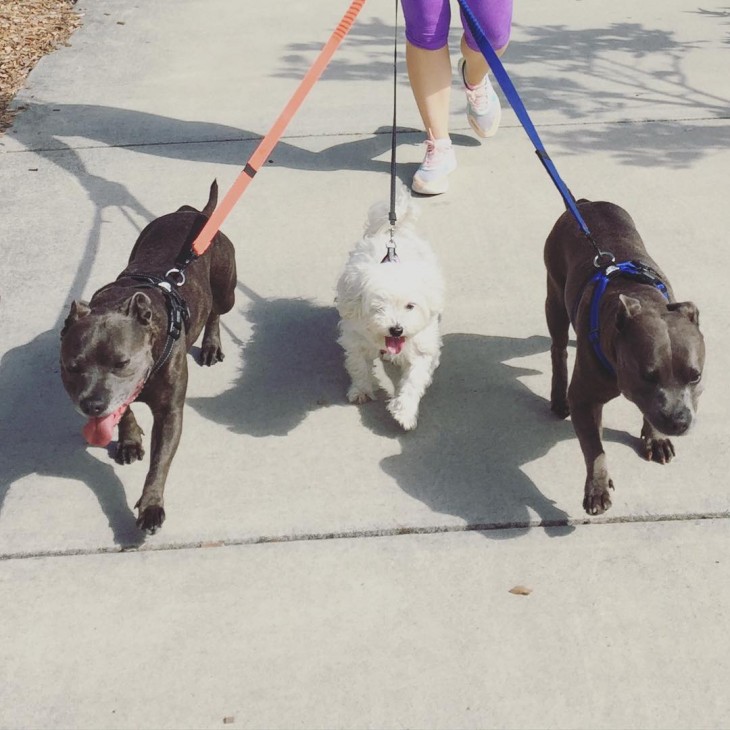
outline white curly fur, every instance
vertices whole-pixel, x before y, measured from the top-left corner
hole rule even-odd
[[[402,184],[397,191],[396,206],[397,221],[394,234],[398,262],[381,263],[390,240],[389,203],[378,203],[370,208],[363,236],[351,252],[337,285],[336,305],[341,318],[339,342],[345,352],[345,366],[352,381],[347,395],[350,402],[362,403],[374,398],[378,385],[374,372],[375,363],[379,357],[398,366],[401,371],[400,381],[388,405],[388,410],[405,430],[410,430],[416,427],[420,400],[431,382],[433,374],[439,363],[441,347],[439,324],[444,298],[444,283],[437,260],[429,244],[416,233],[414,225],[417,215],[417,207],[407,188]],[[402,328],[402,336],[394,337],[398,328]]]

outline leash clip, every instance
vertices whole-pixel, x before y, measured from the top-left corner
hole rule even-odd
[[[389,242],[386,246],[387,252],[385,256],[381,261],[381,263],[398,263],[399,259],[396,252],[396,246],[393,235],[394,235],[394,229],[395,228],[391,227],[390,232],[390,238]]]

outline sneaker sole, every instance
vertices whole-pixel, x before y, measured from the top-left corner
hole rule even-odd
[[[489,129],[485,130],[480,127],[473,116],[467,114],[467,118],[470,125],[473,130],[479,137],[488,138],[496,135],[501,121],[501,107],[500,110]]]
[[[423,195],[437,195],[445,193],[448,189],[448,178],[445,177],[431,182],[422,182],[414,177],[412,181],[411,188],[413,192]]]

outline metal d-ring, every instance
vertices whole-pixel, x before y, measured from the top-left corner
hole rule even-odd
[[[183,285],[186,281],[184,273],[180,269],[172,268],[165,273],[165,278],[170,280],[175,286],[179,287]]]
[[[609,266],[615,263],[615,256],[610,252],[600,251],[594,258],[593,263],[594,267],[599,269],[604,267]],[[606,260],[605,263],[600,263],[601,259],[605,257]]]
[[[394,228],[395,227],[391,226],[390,235],[390,239],[388,244],[386,244],[386,248],[387,252],[381,263],[392,262],[400,262],[396,252],[396,246],[394,238]]]

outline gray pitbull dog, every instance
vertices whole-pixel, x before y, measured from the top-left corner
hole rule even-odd
[[[165,520],[163,493],[168,472],[180,440],[187,383],[187,353],[205,327],[201,348],[201,363],[209,366],[223,359],[218,318],[233,307],[237,276],[233,244],[223,233],[217,233],[210,247],[184,269],[184,282],[170,281],[169,274],[217,205],[217,183],[211,185],[209,199],[201,213],[188,205],[152,221],[140,234],[132,250],[128,265],[115,281],[99,289],[89,302],[74,301],[61,333],[61,374],[64,386],[77,409],[90,419],[84,431],[90,444],[106,446],[111,440],[115,423],[119,428],[115,459],[121,465],[143,459],[142,431],[128,405],[135,400],[148,404],[153,414],[150,466],[138,504],[138,527],[153,534]]]
[[[622,394],[637,406],[644,416],[641,434],[644,458],[665,464],[676,454],[669,436],[684,435],[694,421],[706,354],[696,305],[691,302],[676,302],[667,280],[650,258],[629,214],[613,203],[581,200],[578,207],[595,240],[614,255],[616,264],[596,269],[593,249],[568,211],[559,218],[547,239],[544,254],[547,276],[546,320],[552,341],[551,351],[552,369],[551,410],[563,419],[570,414],[584,457],[587,470],[583,506],[588,514],[599,515],[611,507],[610,491],[613,487],[601,441],[603,404]],[[571,322],[576,332],[577,347],[573,374],[568,388],[567,347]]]

